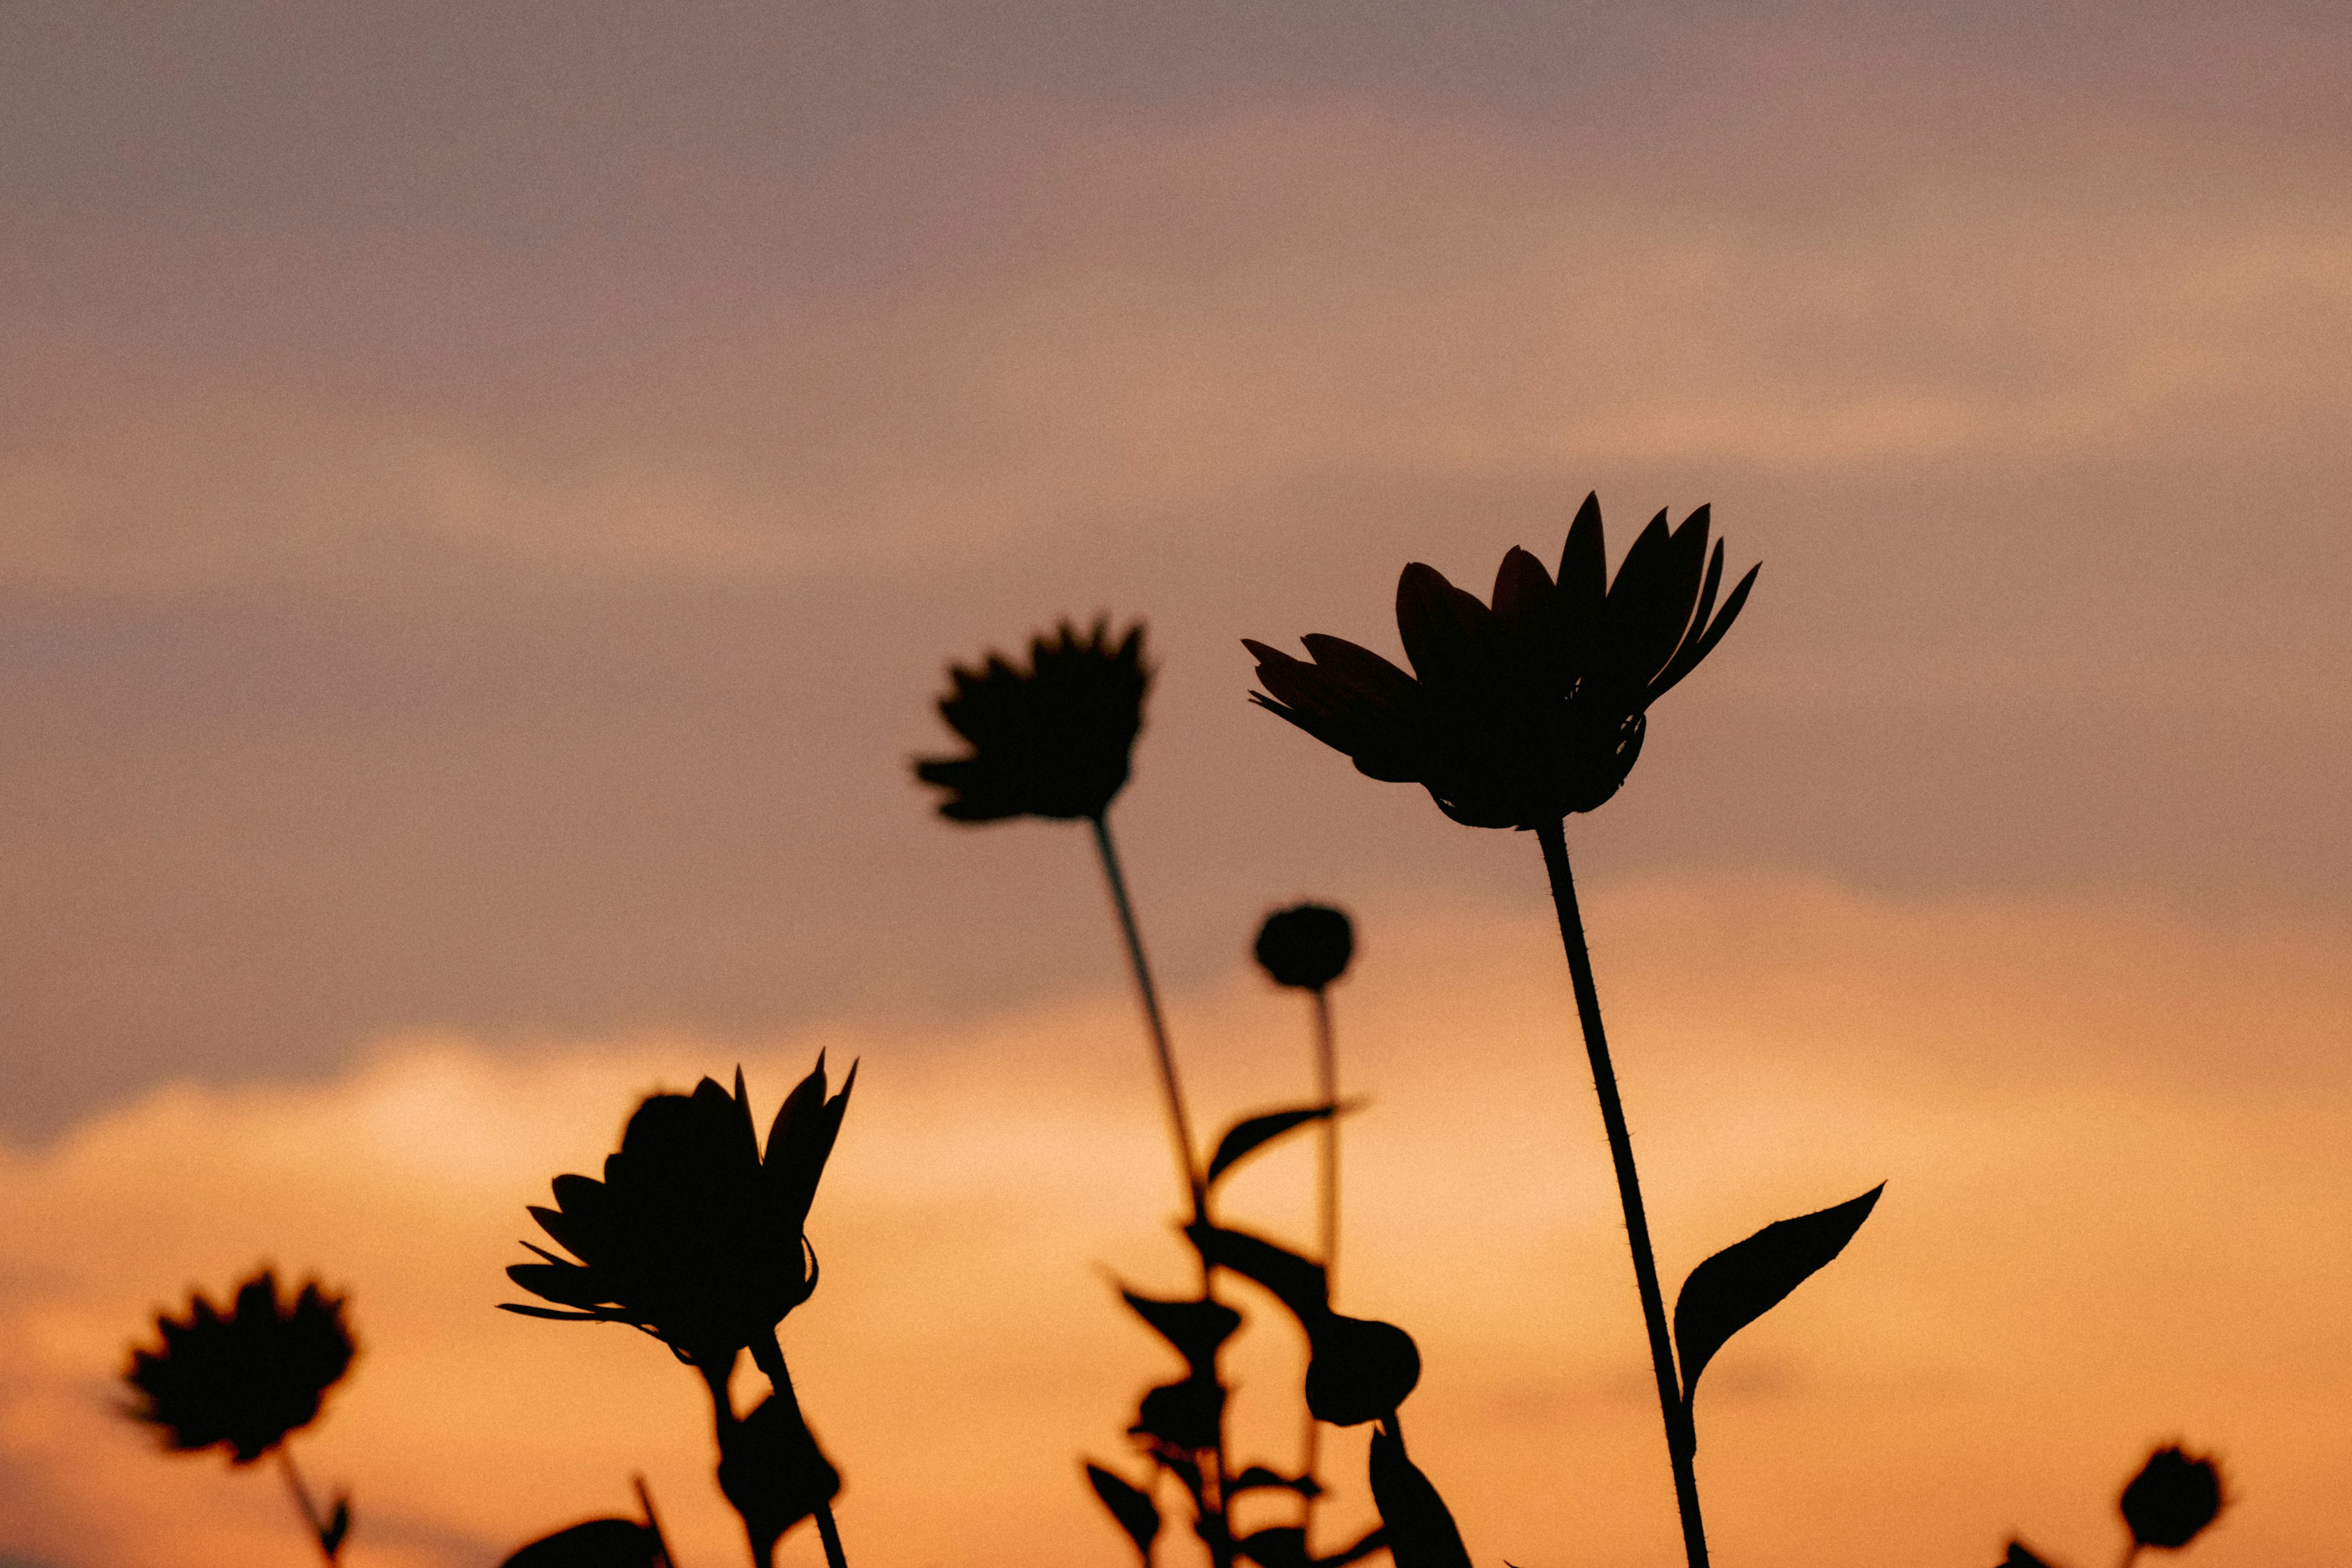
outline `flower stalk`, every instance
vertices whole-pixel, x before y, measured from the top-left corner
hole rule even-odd
[[[1695,1429],[1682,1392],[1629,1132],[1603,1027],[1597,990],[1565,843],[1564,822],[1538,826],[1584,1037],[1617,1182],[1664,1424],[1688,1568],[1706,1568],[1708,1559],[1695,1474]]]
[[[786,1406],[795,1426],[805,1426],[779,1340],[772,1330],[762,1337],[755,1337],[750,1347],[755,1363],[771,1384],[775,1398]],[[814,1511],[828,1568],[846,1568],[845,1554],[829,1499],[818,1500]]]
[[[1158,996],[1108,820],[1108,808],[1089,819],[1122,933],[1158,1066],[1181,1184],[1190,1198],[1192,1224],[1205,1223],[1205,1184],[1196,1161],[1191,1126]]]
[[[276,1450],[280,1468],[299,1511],[330,1568],[337,1564],[340,1546],[340,1532],[331,1532],[330,1521],[321,1516],[301,1477],[291,1454],[290,1444],[280,1442]]]

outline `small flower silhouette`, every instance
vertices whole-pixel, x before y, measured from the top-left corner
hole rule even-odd
[[[1083,636],[1065,621],[1055,637],[1033,639],[1029,669],[1020,669],[992,651],[982,668],[950,668],[953,690],[938,701],[942,718],[973,748],[970,756],[919,760],[915,767],[919,780],[948,791],[939,810],[951,819],[980,823],[1029,815],[1058,819],[1099,818],[1129,778],[1130,752],[1141,727],[1141,708],[1152,674],[1143,659],[1143,625],[1137,623],[1114,643],[1104,617]]]
[[[2211,1523],[2222,1508],[2224,1500],[2219,1467],[2209,1458],[2189,1456],[2176,1445],[2157,1450],[2120,1496],[2119,1505],[2136,1545],[2172,1549],[2181,1548]]]
[[[160,1428],[168,1447],[187,1452],[226,1444],[233,1465],[251,1464],[317,1416],[324,1394],[345,1374],[355,1353],[354,1342],[342,1318],[343,1300],[324,1295],[316,1281],[307,1282],[294,1300],[281,1304],[273,1270],[266,1269],[240,1284],[233,1306],[225,1313],[200,1294],[193,1294],[185,1321],[158,1314],[159,1349],[133,1348],[126,1378],[141,1397],[127,1414]]]
[[[1422,784],[1448,816],[1471,826],[1532,828],[1601,805],[1616,793],[1639,755],[1649,706],[1689,673],[1720,640],[1744,605],[1758,571],[1752,567],[1715,614],[1723,569],[1723,544],[1708,553],[1709,509],[1702,505],[1671,531],[1662,510],[1634,542],[1612,583],[1609,582],[1598,498],[1589,495],[1570,527],[1557,582],[1530,553],[1514,547],[1501,563],[1490,606],[1421,563],[1406,566],[1398,584],[1396,617],[1413,675],[1354,643],[1318,634],[1304,637],[1311,663],[1245,638],[1265,690],[1252,700],[1348,755],[1370,778]]]
[[[633,1115],[601,1182],[577,1174],[559,1175],[551,1184],[559,1207],[530,1209],[549,1235],[581,1261],[574,1263],[526,1243],[543,1261],[509,1267],[514,1283],[570,1310],[508,1303],[507,1310],[550,1319],[626,1322],[667,1342],[682,1360],[721,1372],[814,1290],[817,1268],[803,1234],[808,1209],[836,1137],[856,1072],[854,1065],[838,1094],[828,1100],[822,1054],[815,1068],[787,1098],[772,1125],[763,1161],[740,1070],[732,1095],[706,1077],[691,1095],[663,1093],[648,1097]]]
[[[1278,910],[1265,918],[1255,941],[1254,953],[1262,969],[1280,986],[1319,992],[1345,973],[1353,956],[1353,930],[1348,916],[1339,910],[1308,901]]]

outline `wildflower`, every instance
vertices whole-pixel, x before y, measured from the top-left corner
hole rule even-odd
[[[2192,1457],[2175,1445],[2157,1450],[2121,1494],[2119,1506],[2137,1545],[2173,1549],[2181,1548],[2214,1521],[2224,1501],[2219,1468],[2210,1458]]]
[[[1353,956],[1353,930],[1347,915],[1339,910],[1307,901],[1276,912],[1266,917],[1255,943],[1255,957],[1278,985],[1318,992],[1343,974]]]
[[[982,668],[950,668],[954,689],[939,700],[940,714],[972,748],[970,756],[919,760],[918,778],[948,791],[940,814],[961,822],[985,822],[1029,815],[1055,819],[1100,818],[1129,778],[1130,752],[1141,727],[1141,707],[1152,673],[1142,658],[1143,626],[1139,621],[1113,642],[1106,616],[1083,637],[1066,620],[1055,637],[1033,639],[1029,669],[1021,669],[992,651]]]
[[[730,1368],[737,1352],[771,1335],[776,1324],[814,1290],[817,1269],[803,1227],[856,1077],[854,1066],[839,1094],[827,1100],[822,1055],[814,1069],[787,1098],[772,1126],[763,1160],[739,1068],[732,1095],[706,1077],[691,1095],[653,1094],[632,1115],[618,1152],[606,1159],[603,1182],[577,1174],[560,1175],[551,1183],[558,1209],[530,1208],[533,1217],[578,1263],[530,1246],[543,1262],[509,1267],[514,1283],[570,1310],[506,1303],[508,1310],[551,1319],[625,1322],[666,1342],[680,1358],[708,1370]]]
[[[158,1314],[159,1349],[133,1348],[126,1379],[142,1397],[127,1413],[161,1429],[167,1447],[187,1452],[226,1444],[233,1465],[251,1464],[317,1417],[324,1394],[346,1373],[356,1350],[342,1316],[343,1300],[324,1295],[314,1279],[291,1301],[281,1304],[273,1270],[266,1269],[242,1283],[226,1314],[200,1294],[192,1294],[185,1321]]]
[[[1610,583],[1597,497],[1588,496],[1570,530],[1557,583],[1532,554],[1514,547],[1500,566],[1490,606],[1421,563],[1405,567],[1396,594],[1399,631],[1414,674],[1353,643],[1319,634],[1303,638],[1311,663],[1246,638],[1263,688],[1252,700],[1348,755],[1373,779],[1423,784],[1447,816],[1470,826],[1536,828],[1602,805],[1618,790],[1640,753],[1648,707],[1692,670],[1720,640],[1745,603],[1757,572],[1752,567],[1716,614],[1724,546],[1708,552],[1709,510],[1703,505],[1670,531],[1662,510],[1638,537]]]

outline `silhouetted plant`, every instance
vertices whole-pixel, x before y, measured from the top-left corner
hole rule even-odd
[[[313,1279],[290,1301],[281,1301],[274,1271],[266,1268],[241,1283],[226,1312],[200,1294],[192,1294],[184,1320],[159,1313],[154,1321],[162,1342],[153,1349],[134,1346],[125,1378],[140,1396],[125,1414],[158,1428],[169,1450],[188,1452],[224,1446],[233,1466],[250,1465],[274,1451],[300,1514],[328,1563],[337,1561],[352,1520],[347,1493],[322,1515],[315,1505],[287,1446],[291,1434],[317,1419],[325,1393],[345,1376],[357,1349],[343,1318],[344,1299],[327,1296]]]
[[[526,1544],[504,1560],[500,1568],[676,1568],[643,1478],[636,1477],[634,1481],[640,1503],[642,1521],[613,1517],[593,1519],[560,1530]]]
[[[1266,916],[1252,946],[1255,958],[1276,985],[1307,992],[1312,998],[1318,1096],[1323,1105],[1338,1105],[1336,1044],[1328,988],[1346,973],[1354,954],[1353,927],[1345,911],[1325,905],[1304,901]],[[1317,1198],[1320,1260],[1330,1286],[1336,1289],[1340,1198],[1339,1117],[1330,1114],[1320,1121]],[[1310,1410],[1303,1421],[1301,1475],[1314,1477],[1319,1470],[1319,1424]],[[1306,1492],[1301,1500],[1302,1548],[1311,1553],[1318,1492]]]
[[[553,1179],[557,1209],[530,1208],[538,1222],[577,1262],[525,1243],[543,1261],[509,1267],[514,1282],[562,1309],[504,1302],[506,1310],[558,1321],[623,1322],[659,1339],[701,1375],[713,1406],[721,1489],[742,1518],[756,1563],[767,1568],[780,1536],[803,1519],[816,1519],[829,1564],[844,1568],[844,1552],[831,1507],[840,1478],[806,1427],[775,1329],[815,1288],[818,1268],[803,1226],[856,1078],[856,1066],[830,1100],[822,1053],[814,1068],[786,1098],[761,1150],[740,1068],[732,1094],[707,1077],[690,1095],[655,1093],[634,1112],[601,1182],[573,1173]],[[738,1356],[748,1348],[773,1393],[744,1418],[734,1411],[729,1384]]]
[[[2157,1448],[2121,1492],[2117,1505],[2128,1536],[2120,1568],[2126,1568],[2149,1547],[2168,1551],[2184,1548],[2213,1522],[2227,1503],[2226,1492],[2219,1465],[2210,1457],[2192,1456],[2175,1444]],[[2053,1564],[2013,1539],[2010,1543],[2001,1568],[2054,1568]]]
[[[1638,538],[1610,581],[1598,498],[1588,495],[1569,532],[1557,581],[1532,554],[1514,547],[1503,560],[1487,605],[1420,563],[1404,567],[1396,594],[1397,626],[1413,673],[1352,642],[1315,633],[1303,638],[1311,663],[1246,638],[1264,690],[1251,700],[1349,756],[1368,777],[1422,784],[1446,816],[1467,826],[1535,831],[1542,847],[1623,1209],[1690,1568],[1703,1568],[1707,1556],[1696,1479],[1692,1400],[1698,1371],[1729,1334],[1761,1314],[1845,1245],[1877,1195],[1770,1226],[1694,1270],[1676,1307],[1676,1323],[1685,1329],[1679,1373],[1566,851],[1564,817],[1604,805],[1621,787],[1641,752],[1648,708],[1713,651],[1744,605],[1759,569],[1751,568],[1717,611],[1725,548],[1708,549],[1709,512],[1704,505],[1671,531],[1662,510]]]

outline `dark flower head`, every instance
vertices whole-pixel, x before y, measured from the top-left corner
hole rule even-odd
[[[2213,1521],[2224,1504],[2220,1469],[2210,1458],[2192,1457],[2175,1445],[2157,1450],[2120,1496],[2120,1508],[2137,1544],[2171,1549],[2181,1548]]]
[[[1247,639],[1264,690],[1252,700],[1352,758],[1360,771],[1380,781],[1420,783],[1453,818],[1471,826],[1534,828],[1603,805],[1620,787],[1640,752],[1648,707],[1691,671],[1720,640],[1745,603],[1758,570],[1752,567],[1716,613],[1725,553],[1719,541],[1708,553],[1709,509],[1703,505],[1670,531],[1662,510],[1638,537],[1610,583],[1597,497],[1588,496],[1570,528],[1557,581],[1526,551],[1513,548],[1500,565],[1490,606],[1422,563],[1408,564],[1399,581],[1396,616],[1413,675],[1356,644],[1318,634],[1303,638],[1311,663]]]
[[[294,1300],[281,1304],[273,1271],[266,1269],[241,1284],[233,1305],[224,1313],[201,1295],[192,1295],[185,1321],[158,1314],[159,1349],[133,1348],[126,1379],[141,1396],[127,1413],[160,1428],[168,1448],[191,1451],[226,1444],[233,1464],[251,1464],[317,1416],[324,1393],[346,1373],[356,1349],[342,1316],[343,1300],[324,1296],[316,1281],[307,1282]]]
[[[1344,973],[1353,955],[1352,928],[1347,914],[1337,909],[1305,901],[1269,915],[1261,927],[1254,950],[1257,962],[1278,985],[1319,992]]]
[[[550,1319],[625,1322],[666,1342],[681,1358],[707,1369],[724,1369],[814,1291],[817,1269],[803,1236],[803,1225],[856,1080],[855,1065],[838,1094],[828,1100],[822,1054],[815,1068],[787,1098],[772,1126],[763,1160],[739,1068],[732,1095],[706,1077],[691,1095],[659,1093],[646,1099],[630,1119],[618,1152],[606,1159],[603,1182],[577,1174],[559,1175],[551,1184],[559,1208],[530,1211],[550,1236],[580,1260],[574,1263],[531,1246],[543,1262],[509,1267],[514,1283],[570,1310],[506,1303],[506,1310]]]
[[[942,718],[973,748],[969,756],[919,760],[915,768],[919,780],[948,791],[939,810],[951,819],[979,823],[1029,815],[1061,820],[1100,816],[1126,783],[1151,671],[1143,659],[1143,624],[1137,623],[1114,643],[1106,616],[1083,636],[1065,621],[1055,637],[1033,639],[1029,669],[1021,669],[992,651],[980,669],[950,667],[953,689],[938,702]]]

